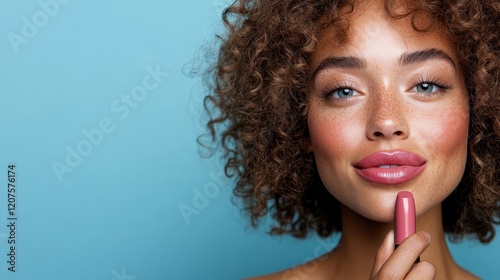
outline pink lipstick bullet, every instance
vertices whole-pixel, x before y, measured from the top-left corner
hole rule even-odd
[[[400,191],[397,195],[395,206],[395,230],[394,228],[395,236],[395,246],[396,248],[408,237],[416,232],[416,215],[415,204],[413,196],[411,192],[405,191]],[[419,258],[415,261],[419,263]]]

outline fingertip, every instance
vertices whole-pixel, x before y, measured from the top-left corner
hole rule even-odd
[[[394,231],[392,228],[387,234],[387,238],[391,240],[394,240]]]
[[[394,247],[394,230],[391,229],[386,235],[383,242],[385,248],[391,252]]]
[[[391,230],[385,236],[383,241],[376,254],[374,263],[371,274],[373,276],[379,271],[382,266],[391,255],[394,251],[394,232],[395,231]]]
[[[431,235],[425,231],[420,231],[416,233],[427,243],[430,244],[432,239],[431,240]]]
[[[383,259],[387,259],[394,251],[394,232],[395,231],[391,230],[386,234],[386,237],[385,237],[382,245],[379,250],[381,254],[382,256],[383,254]]]

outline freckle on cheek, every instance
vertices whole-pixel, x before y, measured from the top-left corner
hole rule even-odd
[[[446,129],[443,137],[447,137],[451,138],[450,140],[458,138],[457,140],[459,139],[463,139],[463,134],[467,134],[468,128],[468,118],[464,116],[460,113],[455,112],[451,112],[446,116],[444,116],[443,121],[445,124]]]
[[[458,111],[452,111],[444,115],[439,116],[428,128],[427,135],[434,135],[433,137],[428,138],[427,143],[430,147],[434,147],[434,149],[442,149],[450,151],[455,151],[459,147],[464,144],[464,139],[467,139],[468,123],[468,119],[466,115],[462,112]]]

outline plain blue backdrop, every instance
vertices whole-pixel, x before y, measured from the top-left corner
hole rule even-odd
[[[237,279],[278,270],[306,261],[334,246],[335,238],[326,241],[313,237],[306,240],[266,236],[264,229],[252,230],[247,220],[231,202],[230,182],[221,173],[220,164],[215,158],[204,160],[199,156],[196,137],[204,131],[201,123],[203,90],[200,78],[188,73],[200,65],[200,55],[221,28],[220,15],[225,1],[170,1],[160,0],[132,1],[21,0],[0,2],[0,117],[1,125],[0,154],[0,280],[60,279],[93,280],[211,279]],[[485,279],[495,279],[500,243],[497,239],[487,247],[471,242],[451,246],[458,262]],[[8,271],[10,254],[7,200],[8,164],[15,164],[16,180],[15,238],[16,272]]]

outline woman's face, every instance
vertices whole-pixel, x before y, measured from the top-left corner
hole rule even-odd
[[[346,41],[340,44],[333,29],[324,29],[319,38],[319,46],[313,54],[311,62],[311,81],[308,96],[308,124],[310,135],[310,149],[314,154],[320,177],[330,193],[346,206],[365,217],[377,221],[389,222],[393,220],[394,202],[398,192],[404,190],[414,193],[418,216],[441,202],[455,189],[463,174],[466,160],[469,117],[468,97],[460,67],[454,47],[444,32],[437,27],[431,31],[421,33],[413,30],[409,18],[394,20],[387,16],[381,1],[367,1],[358,5],[353,13],[348,16],[349,26]]]

